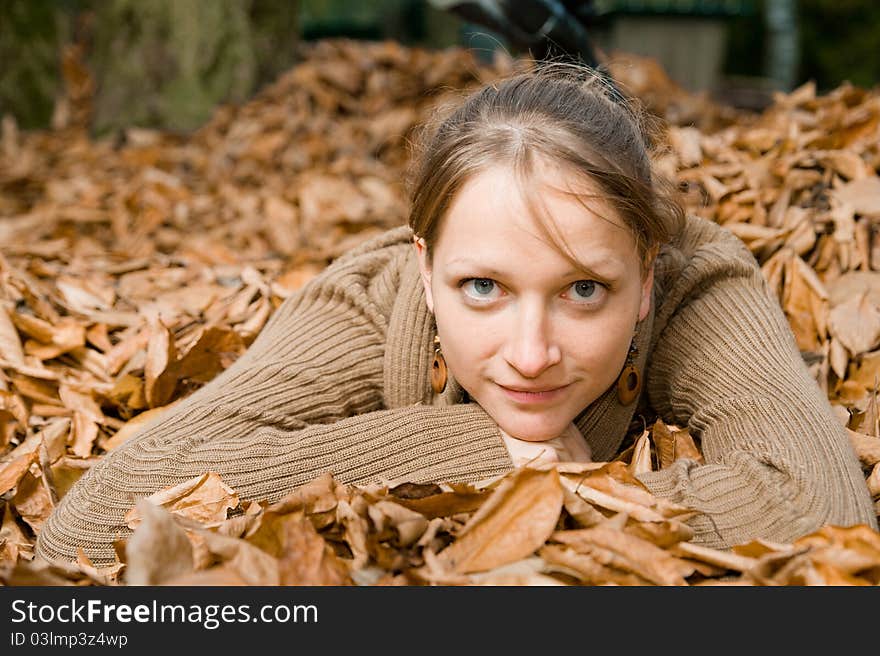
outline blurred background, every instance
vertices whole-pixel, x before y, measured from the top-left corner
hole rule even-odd
[[[449,0],[375,0],[369,3],[342,0],[5,0],[0,3],[0,115],[11,115],[23,129],[45,128],[70,118],[55,116],[63,84],[81,81],[80,94],[93,96],[92,130],[96,135],[131,126],[187,131],[204,124],[218,104],[245,101],[297,62],[300,43],[331,37],[398,41],[405,45],[436,49],[461,45],[487,61],[498,48],[516,57],[523,49],[500,33],[445,8]],[[740,108],[760,110],[770,104],[773,91],[789,91],[812,80],[821,94],[845,82],[870,89],[880,80],[880,57],[876,57],[880,27],[880,4],[874,0],[597,0],[590,2],[551,0],[578,15],[596,46],[610,56],[621,51],[656,58],[673,80],[689,91],[709,94],[712,99]]]

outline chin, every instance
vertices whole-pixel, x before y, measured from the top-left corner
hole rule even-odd
[[[529,413],[521,412],[503,403],[492,402],[486,403],[478,395],[469,393],[470,398],[482,407],[497,425],[509,435],[514,438],[532,442],[546,441],[558,437],[567,427],[571,420],[561,422],[559,418],[562,410],[550,408],[544,413]]]
[[[550,426],[545,425],[531,426],[526,422],[515,422],[507,428],[499,423],[499,426],[512,437],[526,441],[533,442],[539,442],[549,440],[559,436],[564,430],[567,425],[558,426],[554,424]]]

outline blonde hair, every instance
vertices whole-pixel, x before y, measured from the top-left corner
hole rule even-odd
[[[634,105],[609,86],[596,71],[579,63],[549,62],[531,70],[516,72],[472,91],[460,101],[439,112],[436,119],[423,125],[416,135],[413,163],[407,185],[412,202],[408,222],[415,235],[425,240],[430,258],[445,217],[456,195],[469,179],[490,167],[500,165],[511,166],[533,216],[540,217],[534,180],[536,157],[584,176],[594,193],[575,194],[581,200],[597,196],[607,203],[631,231],[638,249],[644,275],[662,245],[668,242],[683,229],[685,214],[675,187],[652,170],[647,131]],[[576,263],[567,244],[551,229],[552,221],[537,219],[544,233],[567,257]]]

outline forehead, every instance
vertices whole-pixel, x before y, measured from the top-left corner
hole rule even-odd
[[[530,209],[523,191],[511,168],[502,166],[491,167],[471,177],[460,190],[447,212],[436,246],[436,254],[449,261],[464,254],[476,258],[501,258],[514,262],[518,259],[550,258],[565,259],[552,242],[548,242],[533,211],[542,212],[545,221],[556,234],[557,241],[563,241],[579,261],[616,260],[628,265],[638,261],[635,241],[629,229],[597,192],[596,188],[583,178],[563,169],[542,164],[536,171],[533,199],[539,206]]]

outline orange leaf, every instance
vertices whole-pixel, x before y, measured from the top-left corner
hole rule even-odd
[[[545,471],[523,468],[517,470],[499,484],[492,495],[470,519],[455,542],[438,554],[441,563],[453,571],[460,574],[490,569],[519,560],[536,551],[546,540],[554,529],[563,505],[563,493],[558,474],[555,469]]]

